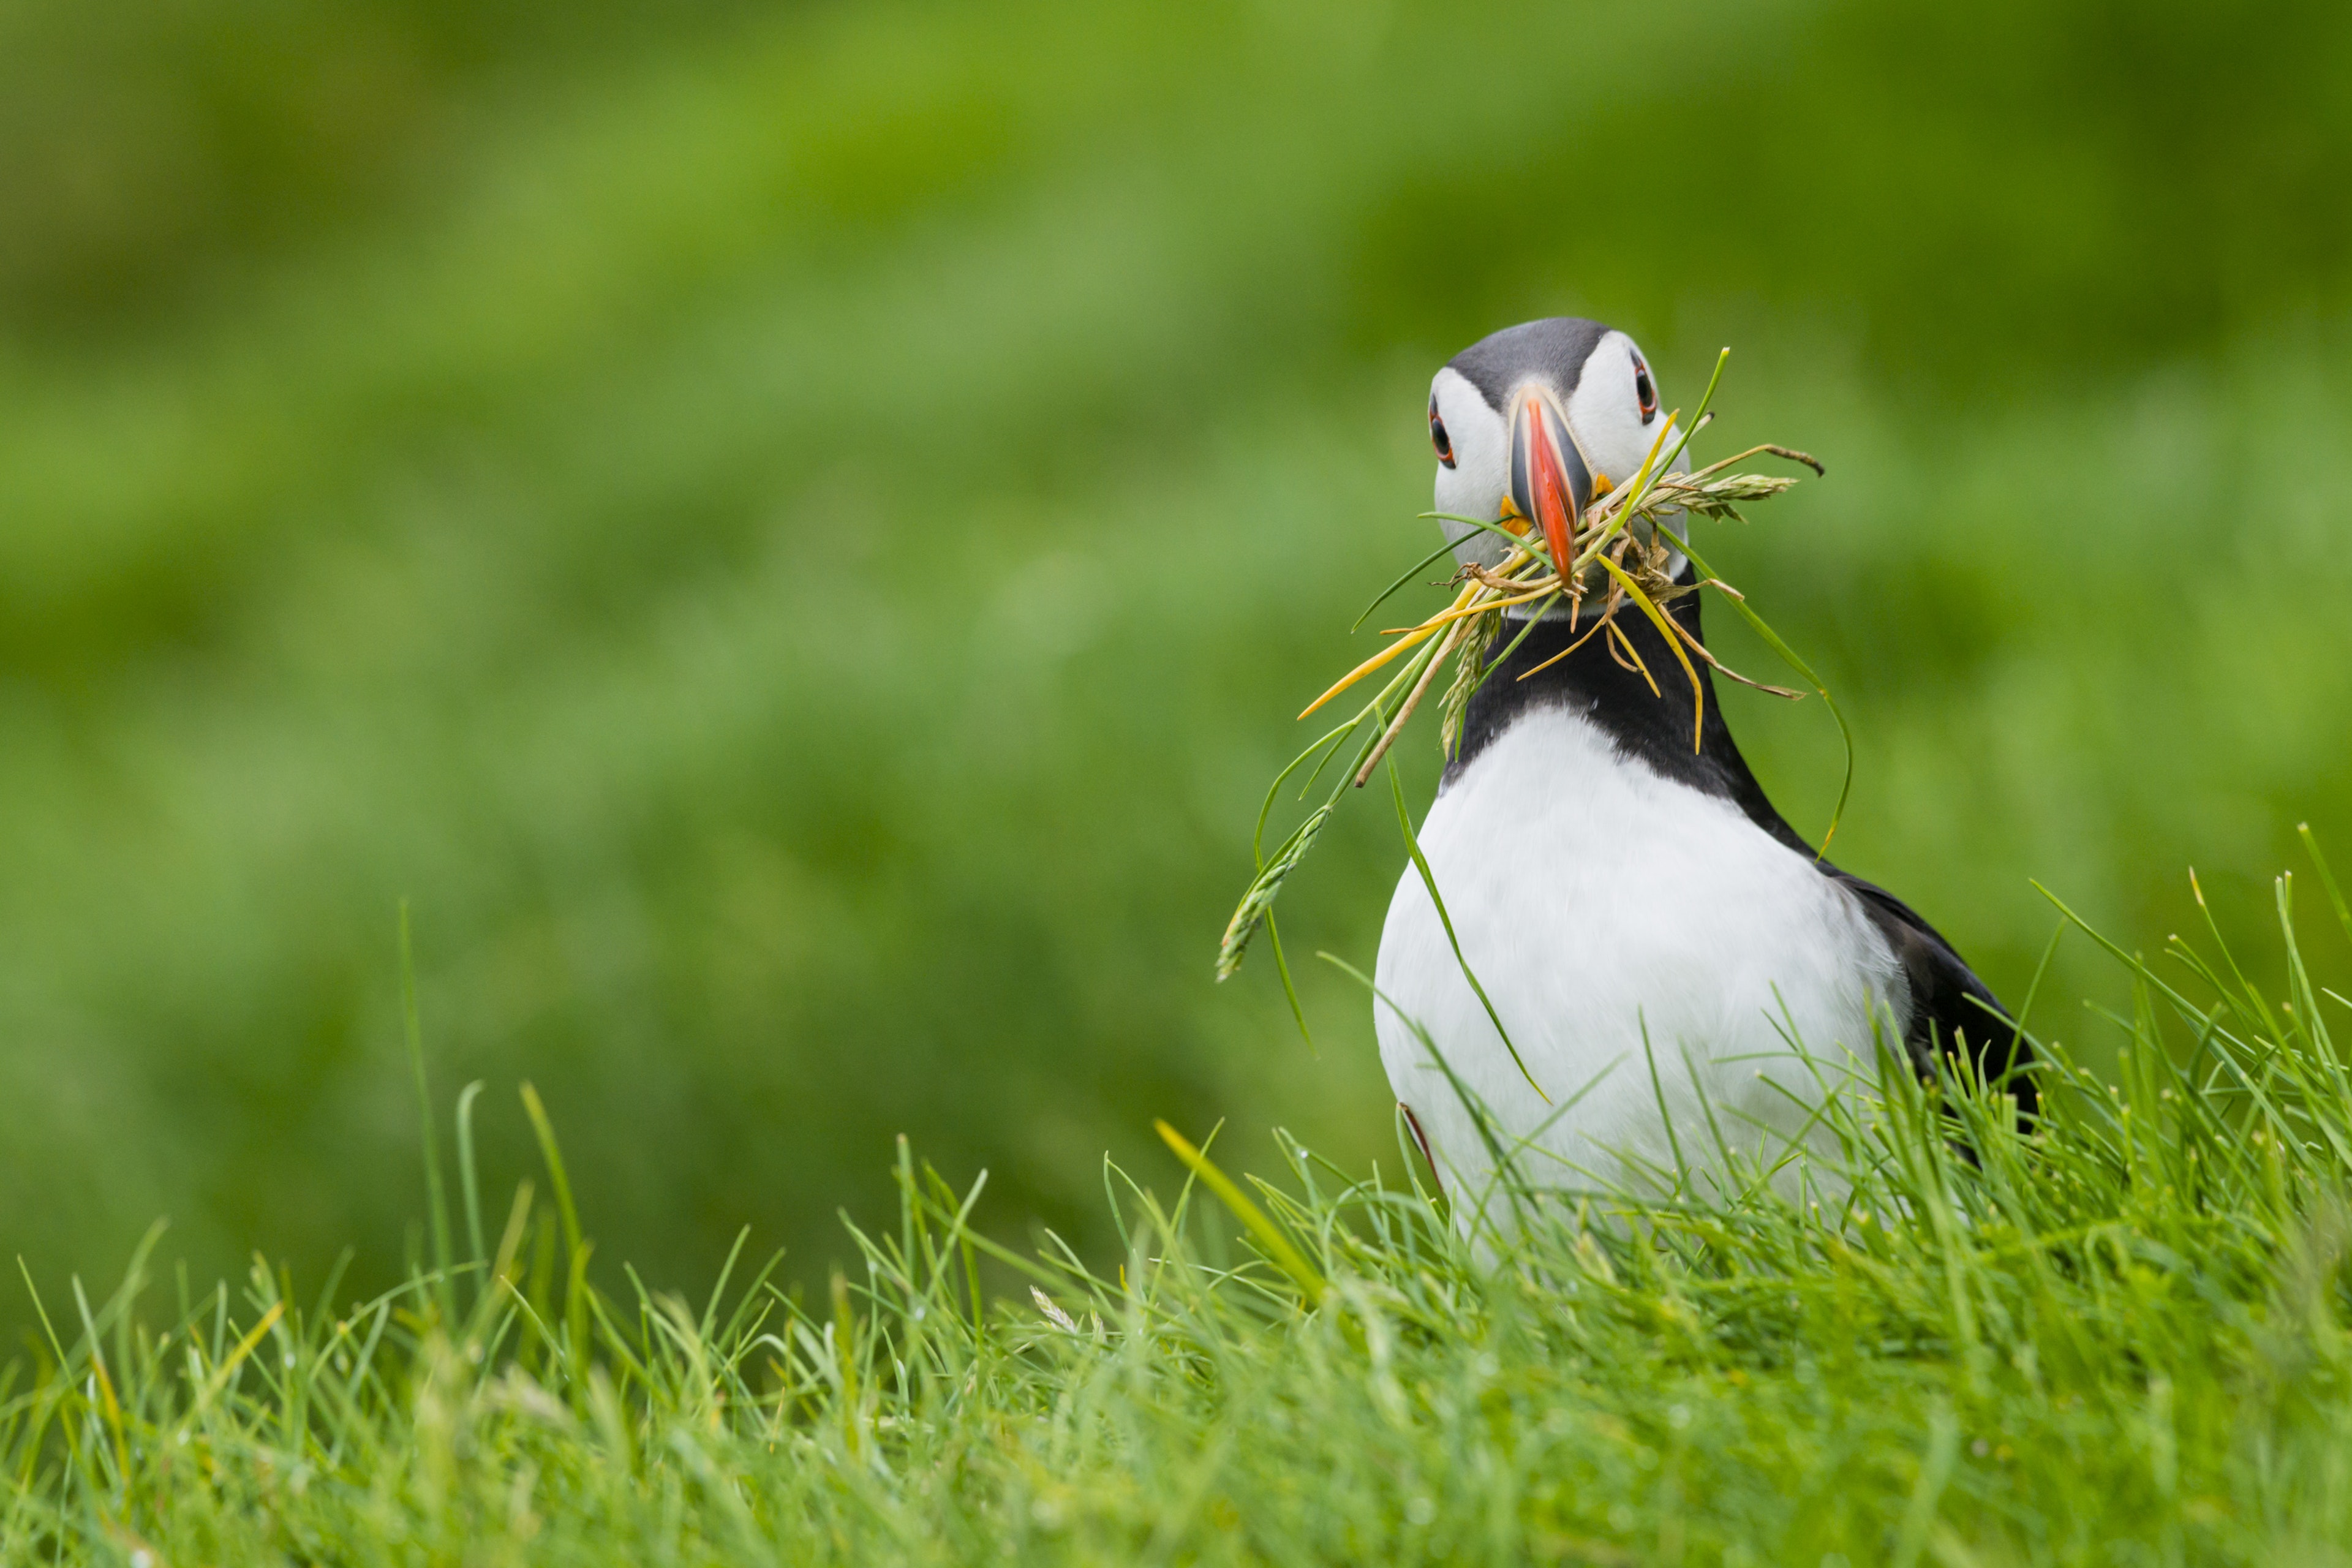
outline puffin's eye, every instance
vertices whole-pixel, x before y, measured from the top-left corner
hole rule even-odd
[[[1433,447],[1442,464],[1448,468],[1454,468],[1456,465],[1447,431],[1439,414],[1436,399],[1433,393],[1429,409],[1429,425]]]
[[[1657,411],[1655,390],[1645,363],[1637,355],[1633,355],[1634,383],[1643,424],[1646,425],[1654,420]]]

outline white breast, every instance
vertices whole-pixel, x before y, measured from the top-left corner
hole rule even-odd
[[[1580,1187],[1672,1178],[1678,1156],[1712,1197],[1730,1144],[1744,1177],[1786,1152],[1828,1079],[1874,1057],[1872,1011],[1908,1005],[1898,963],[1849,893],[1726,801],[1668,779],[1619,752],[1605,732],[1580,715],[1559,707],[1532,709],[1479,753],[1432,806],[1419,837],[1466,959],[1548,1101],[1522,1076],[1464,975],[1418,871],[1407,865],[1388,915],[1377,965],[1377,1029],[1383,1062],[1398,1097],[1412,1110],[1453,1194],[1481,1192],[1493,1167],[1461,1092],[1483,1101],[1502,1141],[1529,1140],[1517,1166],[1533,1184]],[[1400,1013],[1417,1021],[1460,1083],[1459,1090]]]

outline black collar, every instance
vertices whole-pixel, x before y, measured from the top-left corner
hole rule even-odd
[[[1691,686],[1665,637],[1635,605],[1621,605],[1615,622],[1658,685],[1655,695],[1640,673],[1623,667],[1612,656],[1605,631],[1528,679],[1520,679],[1592,630],[1599,605],[1588,599],[1588,607],[1574,628],[1563,612],[1546,616],[1487,677],[1465,711],[1458,757],[1445,769],[1447,786],[1509,725],[1538,706],[1564,706],[1598,724],[1623,752],[1667,779],[1730,801],[1762,829],[1810,858],[1813,853],[1770,804],[1734,742],[1722,715],[1706,664],[1685,647],[1697,676],[1704,710],[1697,750],[1694,750]],[[1699,594],[1687,594],[1664,606],[1666,613],[1702,642]],[[1524,627],[1524,622],[1506,621],[1493,647],[1496,657]]]

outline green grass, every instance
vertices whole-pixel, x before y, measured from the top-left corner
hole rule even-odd
[[[441,1081],[500,1085],[474,1107],[482,1170],[524,1169],[535,1135],[505,1085],[538,1083],[598,1237],[598,1287],[706,1288],[740,1225],[808,1290],[855,1253],[835,1214],[881,1212],[896,1132],[952,1173],[992,1172],[976,1216],[1009,1237],[1042,1217],[1095,1258],[1117,1255],[1098,1159],[1163,1170],[1151,1118],[1223,1134],[1229,1169],[1276,1169],[1278,1121],[1351,1172],[1389,1154],[1388,1099],[1360,993],[1322,964],[1300,966],[1321,1055],[1299,1045],[1270,963],[1209,984],[1264,781],[1305,740],[1288,717],[1370,638],[1343,629],[1396,567],[1429,549],[1428,374],[1496,325],[1570,310],[1633,330],[1675,402],[1734,344],[1717,454],[1767,435],[1817,451],[1830,474],[1700,546],[1821,672],[1854,723],[1859,761],[1839,858],[1912,900],[2014,1002],[2047,935],[2037,874],[2106,929],[2155,938],[2196,919],[2176,867],[2195,861],[2225,931],[2252,942],[2298,820],[2352,843],[2352,7],[2289,0],[2248,18],[2194,0],[1988,0],[1965,7],[1831,0],[1227,5],[1089,0],[521,5],[513,0],[15,0],[0,9],[0,1257],[19,1252],[52,1305],[115,1269],[155,1215],[203,1280],[259,1250],[315,1284],[348,1242],[355,1292],[399,1283],[404,1227],[425,1210],[394,960],[397,901],[414,900],[419,1023]],[[1284,896],[1285,936],[1366,965],[1403,856],[1384,802],[1356,802]],[[1839,779],[1827,714],[1727,694],[1736,730],[1777,803],[1818,836]],[[2044,982],[2043,1027],[2100,1061],[2109,1042],[2070,1005],[2129,990],[2078,942]],[[1417,734],[1398,759],[1417,811],[1436,758]],[[1730,663],[1775,664],[1717,616]],[[1673,210],[1620,216],[1638,190],[1672,192]]]
[[[72,1275],[110,1274],[157,1213],[192,1279],[270,1257],[259,1301],[399,1292],[368,1372],[316,1362],[347,1308],[281,1318],[184,1444],[171,1421],[267,1307],[234,1290],[163,1363],[100,1301],[108,1380],[31,1353],[13,1392],[13,1529],[125,1559],[143,1531],[173,1563],[268,1555],[178,1532],[276,1531],[284,1555],[350,1557],[473,1531],[491,1556],[514,1510],[606,1558],[665,1531],[738,1555],[734,1497],[785,1554],[919,1555],[890,1535],[1146,1556],[1162,1520],[1208,1531],[1404,1531],[1469,1554],[1524,1524],[1534,1551],[1571,1538],[1655,1551],[1670,1479],[1703,1559],[1706,1509],[1764,1556],[1865,1563],[1899,1545],[1921,1458],[1958,1433],[1944,1521],[1959,1540],[2021,1542],[2134,1507],[2068,1478],[2140,1475],[2161,1365],[2179,1502],[2121,1514],[2131,1531],[2258,1558],[2329,1391],[2273,1307],[2328,1242],[2328,1203],[2201,1197],[2200,1223],[2248,1218],[2267,1270],[2231,1274],[2220,1231],[2169,1245],[2229,1293],[2210,1320],[2137,1325],[2169,1265],[2119,1261],[2055,1227],[2069,1290],[2107,1279],[2094,1354],[2054,1373],[2061,1329],[1979,1318],[1986,1383],[1936,1333],[1935,1269],[1748,1259],[1758,1280],[1804,1273],[1776,1352],[1753,1312],[1629,1252],[1581,1342],[1523,1275],[1581,1278],[1532,1242],[1525,1269],[1468,1271],[1402,1194],[1349,1201],[1394,1245],[1301,1239],[1342,1288],[1311,1321],[1247,1282],[1129,1276],[1199,1331],[1177,1373],[1171,1338],[1095,1350],[1081,1283],[1054,1287],[1087,1343],[1064,1342],[1029,1304],[1002,1311],[978,1352],[927,1318],[933,1356],[981,1356],[966,1405],[881,1363],[854,1464],[818,1395],[771,1455],[772,1411],[738,1390],[713,1431],[698,1394],[653,1393],[603,1340],[619,1406],[645,1425],[601,1458],[608,1428],[552,1345],[599,1334],[563,1222],[530,1209],[517,1269],[546,1335],[519,1318],[480,1367],[464,1358],[479,1272],[404,1288],[418,1266],[495,1251],[534,1120],[502,1090],[464,1103],[476,1180],[446,1182],[437,1224],[415,1147],[394,910],[415,900],[416,1033],[438,1078],[538,1084],[600,1246],[583,1270],[637,1363],[679,1367],[621,1265],[707,1300],[737,1229],[790,1250],[774,1278],[830,1321],[830,1263],[866,1292],[843,1204],[881,1214],[891,1135],[989,1182],[971,1215],[1016,1238],[1042,1218],[1116,1283],[1125,1242],[1103,1194],[1101,1152],[1172,1194],[1162,1114],[1196,1135],[1222,1115],[1228,1170],[1279,1169],[1281,1121],[1344,1170],[1391,1167],[1363,997],[1322,965],[1302,966],[1321,1055],[1298,1044],[1271,965],[1207,980],[1288,721],[1388,571],[1431,544],[1422,416],[1431,369],[1509,321],[1567,310],[1634,331],[1685,400],[1726,342],[1738,352],[1720,427],[1816,449],[1830,467],[1747,530],[1700,542],[1837,693],[1858,742],[1839,857],[1929,913],[2008,998],[2037,970],[2049,912],[2030,873],[2105,930],[2193,930],[2199,909],[2171,868],[2193,858],[2222,931],[2250,950],[2272,919],[2268,876],[2310,822],[2352,840],[2352,9],[2287,0],[2257,22],[2192,0],[1333,5],[30,0],[0,7],[0,1253],[19,1252],[69,1348],[84,1331]],[[1339,814],[1284,900],[1286,934],[1368,960],[1402,860],[1382,803]],[[1800,826],[1818,834],[1839,778],[1818,705],[1727,695],[1743,747]],[[2044,976],[2041,1032],[2091,1066],[2128,1059],[2077,997],[2129,1010],[2130,971],[2071,941]],[[1392,1385],[1370,1375],[1349,1282],[1435,1295],[1431,1324],[1385,1341]],[[1971,1302],[2047,1299],[2011,1251],[1970,1252]],[[1623,1466],[1586,1519],[1513,1477]],[[1577,1389],[1596,1419],[1549,1435],[1525,1389]],[[2116,1179],[2081,1200],[2137,1202],[2126,1236],[2170,1236],[2164,1205]],[[905,1343],[886,1289],[852,1302],[859,1332]],[[1410,800],[1426,798],[1435,748],[1411,735],[1399,756]],[[160,1268],[137,1316],[160,1333],[184,1298]],[[1184,1234],[1212,1263],[1233,1227],[1195,1205]],[[1987,1497],[2048,1499],[2042,1524],[1969,1508]],[[2309,931],[2304,951],[2344,973],[2344,938]],[[695,1455],[737,1468],[745,1489],[694,1478]],[[1730,662],[1771,658],[1717,617]]]
[[[2283,944],[2252,981],[2214,941],[2177,944],[2154,966],[2111,949],[2135,995],[2110,1069],[2093,1072],[2045,1040],[2045,1119],[2029,1138],[1982,1085],[1889,1083],[1830,1105],[1839,1152],[1803,1168],[1804,1184],[1692,1181],[1664,1199],[1528,1194],[1513,1232],[1468,1244],[1412,1173],[1359,1181],[1287,1141],[1285,1176],[1221,1207],[1172,1163],[1103,1173],[1120,1248],[1008,1247],[971,1225],[974,1197],[898,1151],[895,1222],[849,1232],[857,1263],[806,1295],[735,1258],[697,1296],[595,1288],[555,1135],[526,1087],[552,1204],[522,1186],[506,1217],[483,1211],[469,1138],[433,1242],[457,1259],[364,1302],[257,1263],[241,1288],[158,1284],[145,1246],[119,1292],[48,1300],[38,1350],[11,1372],[0,1414],[0,1558],[63,1563],[2330,1563],[2352,1554],[2352,1063],[2330,1033],[2347,1004],[2305,972],[2285,878],[2275,888]],[[1278,1237],[1263,1255],[1235,1237],[1240,1209]],[[1020,1291],[985,1301],[982,1273]]]
[[[1817,451],[1830,475],[1699,545],[1821,672],[1853,721],[1860,755],[1840,857],[1916,903],[2007,997],[2022,994],[2045,934],[2037,873],[2110,929],[2159,934],[2194,916],[2172,868],[2195,860],[2229,931],[2252,932],[2298,820],[2352,843],[2352,457],[2349,10],[2294,0],[2253,26],[2189,0],[1887,7],[1854,0],[1192,7],[1031,0],[983,13],[932,0],[771,6],[358,0],[21,0],[0,8],[0,1238],[49,1290],[112,1269],[156,1214],[204,1278],[259,1249],[313,1278],[352,1242],[355,1287],[387,1289],[422,1203],[393,950],[397,901],[414,900],[421,1026],[450,1079],[541,1085],[601,1234],[600,1285],[706,1279],[743,1222],[812,1287],[845,1251],[832,1215],[887,1198],[874,1153],[902,1131],[947,1170],[991,1169],[985,1223],[1114,1246],[1096,1162],[1159,1159],[1149,1121],[1231,1119],[1229,1159],[1270,1169],[1277,1121],[1352,1170],[1385,1149],[1387,1098],[1360,994],[1317,964],[1300,981],[1323,1054],[1298,1046],[1271,964],[1207,982],[1265,778],[1305,741],[1289,716],[1371,638],[1348,622],[1431,538],[1424,399],[1433,367],[1498,324],[1571,310],[1633,330],[1677,403],[1735,346],[1712,453],[1765,436]],[[1402,856],[1385,809],[1341,811],[1285,900],[1285,935],[1367,964]],[[1826,713],[1729,696],[1737,733],[1777,802],[1818,836],[1840,767]],[[479,1107],[484,1162],[514,1168],[532,1134],[505,1094]],[[2049,994],[2117,994],[2070,948]],[[1436,748],[1411,735],[1398,759],[1418,810]],[[1616,218],[1630,190],[1674,192],[1675,213]],[[2083,564],[2065,596],[2035,595],[2055,552]],[[2084,496],[2063,482],[2084,462],[2128,481]],[[1776,664],[1714,617],[1735,667]]]

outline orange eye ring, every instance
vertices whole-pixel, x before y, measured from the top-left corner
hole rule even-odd
[[[1642,422],[1645,426],[1654,421],[1659,409],[1654,384],[1645,363],[1637,353],[1632,356],[1634,376],[1634,387]]]
[[[1429,426],[1433,448],[1442,465],[1450,469],[1457,466],[1448,434],[1439,413],[1435,394],[1433,392],[1429,406]]]

